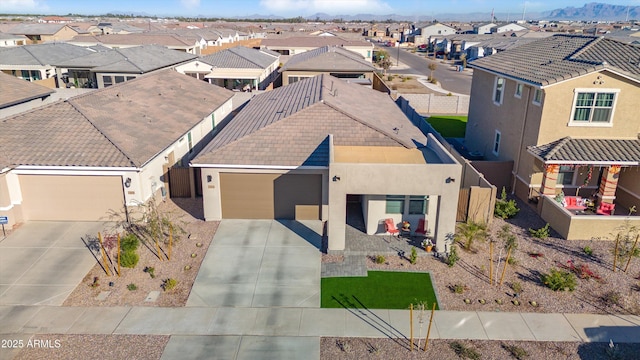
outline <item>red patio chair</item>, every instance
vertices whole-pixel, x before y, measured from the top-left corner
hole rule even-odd
[[[596,212],[597,214],[606,215],[613,215],[615,206],[615,204],[602,202],[599,206]]]
[[[398,236],[400,231],[397,228],[392,218],[388,218],[386,219],[385,220],[385,228],[386,232],[392,235]]]
[[[420,218],[418,224],[417,228],[415,231],[415,235],[419,235],[425,237],[426,237],[427,231],[427,223],[426,219]]]

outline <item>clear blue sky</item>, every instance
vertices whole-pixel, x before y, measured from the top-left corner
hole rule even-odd
[[[234,16],[244,16],[256,14],[292,17],[300,15],[307,16],[320,12],[332,15],[354,15],[360,13],[412,15],[430,15],[448,13],[490,12],[494,8],[496,13],[522,13],[525,1],[527,12],[537,12],[570,6],[581,7],[588,2],[596,2],[621,5],[640,6],[640,0],[569,0],[551,1],[547,0],[535,1],[507,0],[304,0],[0,0],[0,13],[17,13],[66,14],[70,13],[87,14],[103,14],[108,12],[143,13],[161,16],[196,16],[201,15],[213,17]]]

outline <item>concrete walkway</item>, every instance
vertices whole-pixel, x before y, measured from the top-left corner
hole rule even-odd
[[[226,359],[247,359],[261,349],[268,348],[281,358],[296,358],[282,354],[305,354],[304,358],[319,358],[319,338],[325,336],[375,338],[392,338],[407,342],[410,335],[408,310],[329,309],[309,308],[248,308],[214,307],[164,308],[152,307],[107,307],[0,306],[0,333],[3,339],[27,339],[33,334],[130,334],[173,335],[165,350],[165,358],[173,358],[173,354],[182,354],[184,358],[196,358],[212,346],[216,345],[216,356]],[[620,315],[515,313],[495,312],[436,311],[431,334],[433,339],[456,339],[601,342],[629,343],[640,340],[640,316]],[[414,334],[417,334],[420,326],[417,312],[414,312]],[[423,331],[427,325],[430,316],[428,311],[424,316]],[[0,351],[0,358],[5,359],[7,354]]]

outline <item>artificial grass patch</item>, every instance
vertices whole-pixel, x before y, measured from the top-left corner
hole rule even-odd
[[[345,277],[321,278],[321,308],[357,308],[380,309],[408,309],[411,303],[415,305],[419,302],[425,301],[425,307],[430,309],[433,303],[437,302],[429,273],[369,271],[367,277]]]
[[[466,126],[467,122],[467,116],[433,116],[425,119],[430,123],[436,131],[437,131],[445,138],[449,137],[454,138],[461,138],[465,137]]]

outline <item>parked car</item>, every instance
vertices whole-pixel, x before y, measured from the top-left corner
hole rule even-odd
[[[428,48],[428,45],[426,44],[422,44],[418,46],[417,49],[418,52],[427,52]]]

